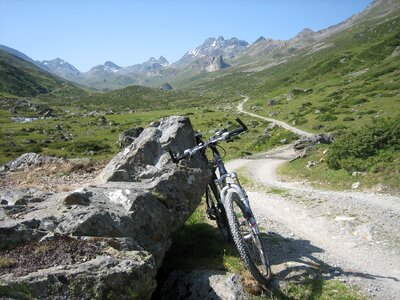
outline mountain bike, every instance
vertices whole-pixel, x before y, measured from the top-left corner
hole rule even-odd
[[[201,134],[196,134],[196,138],[197,146],[184,150],[182,155],[175,156],[170,149],[168,150],[173,162],[177,163],[184,159],[188,159],[197,153],[204,156],[208,161],[212,173],[212,177],[206,189],[205,193],[207,208],[207,213],[211,220],[215,220],[220,231],[224,239],[228,241],[233,241],[246,267],[257,281],[263,285],[267,284],[271,276],[271,271],[264,242],[260,236],[259,228],[253,213],[251,209],[248,197],[244,189],[240,183],[236,172],[228,172],[225,167],[222,157],[217,147],[223,148],[218,143],[222,141],[231,141],[233,137],[238,135],[243,132],[247,131],[246,125],[237,117],[240,128],[230,131],[226,129],[221,130],[207,140],[203,142]],[[210,149],[212,153],[212,159],[208,160],[205,152],[206,149]]]

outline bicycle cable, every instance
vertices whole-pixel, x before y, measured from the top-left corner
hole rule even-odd
[[[225,158],[226,154],[226,150],[220,145],[219,144],[215,145],[223,150],[223,155],[221,157],[222,159]]]

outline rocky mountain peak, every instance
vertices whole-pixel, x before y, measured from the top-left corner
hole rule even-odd
[[[212,37],[205,40],[201,45],[190,51],[185,54],[180,60],[173,64],[173,66],[179,68],[183,68],[195,63],[199,58],[202,62],[195,64],[203,68],[205,61],[209,61],[217,57],[222,56],[230,59],[234,58],[245,50],[249,46],[248,42],[239,39],[234,37],[229,39],[225,39],[222,35],[217,38]]]
[[[294,37],[293,40],[299,40],[313,38],[317,33],[313,31],[313,30],[309,28],[305,28]]]
[[[168,60],[164,57],[160,55],[159,59],[152,57],[147,61],[143,63],[139,64],[137,64],[124,68],[120,71],[128,74],[142,74],[146,73],[147,74],[155,72],[164,67],[168,66],[169,64]]]
[[[73,81],[77,79],[80,75],[81,74],[79,70],[77,69],[72,65],[66,61],[60,58],[55,58],[57,59],[49,60],[45,60],[41,62],[37,62],[39,63],[41,68],[49,72],[57,75],[68,80],[72,80]]]
[[[258,43],[266,40],[267,39],[263,36],[261,36],[252,44],[257,44]]]
[[[169,63],[167,59],[165,57],[161,56],[160,55],[159,59],[157,59],[153,57],[152,57],[146,62],[141,65],[143,65],[148,64],[146,65],[152,64],[156,64],[161,66],[165,66],[169,65]]]
[[[169,61],[165,58],[166,57],[160,56],[158,60],[158,64],[159,63],[164,66],[165,66],[169,65]]]
[[[116,72],[121,69],[121,67],[110,61],[106,61],[103,66],[104,70],[107,71],[112,72]]]
[[[237,39],[237,38],[226,39],[225,40],[223,36],[219,36],[217,39],[213,38],[209,38],[204,41],[204,43],[186,54],[194,57],[198,57],[210,55],[212,56],[216,56],[220,55],[229,56],[235,55],[249,45],[246,41]]]
[[[222,55],[218,55],[220,56],[214,57],[211,60],[211,64],[206,67],[205,70],[208,72],[212,72],[220,70],[225,68],[230,67],[230,65],[226,63],[223,59]]]
[[[60,58],[57,58],[50,61],[48,61],[46,62],[51,62],[55,64],[61,64],[59,65],[65,64],[65,61],[64,60]]]

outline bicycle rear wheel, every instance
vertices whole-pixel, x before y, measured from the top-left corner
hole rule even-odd
[[[225,210],[220,200],[219,202],[220,196],[218,190],[215,184],[212,182],[207,186],[206,195],[207,211],[211,219],[215,220],[220,231],[225,241],[229,242],[232,240],[226,216]]]
[[[226,197],[226,213],[233,240],[241,257],[244,262],[246,267],[257,281],[262,285],[266,285],[270,279],[271,275],[271,271],[264,243],[260,236],[253,231],[249,218],[253,216],[251,211],[247,211],[247,212],[236,191],[229,191]]]

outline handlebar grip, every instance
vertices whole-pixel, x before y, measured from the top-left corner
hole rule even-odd
[[[236,118],[236,121],[241,125],[244,130],[245,131],[249,130],[248,129],[246,125],[238,118]]]

